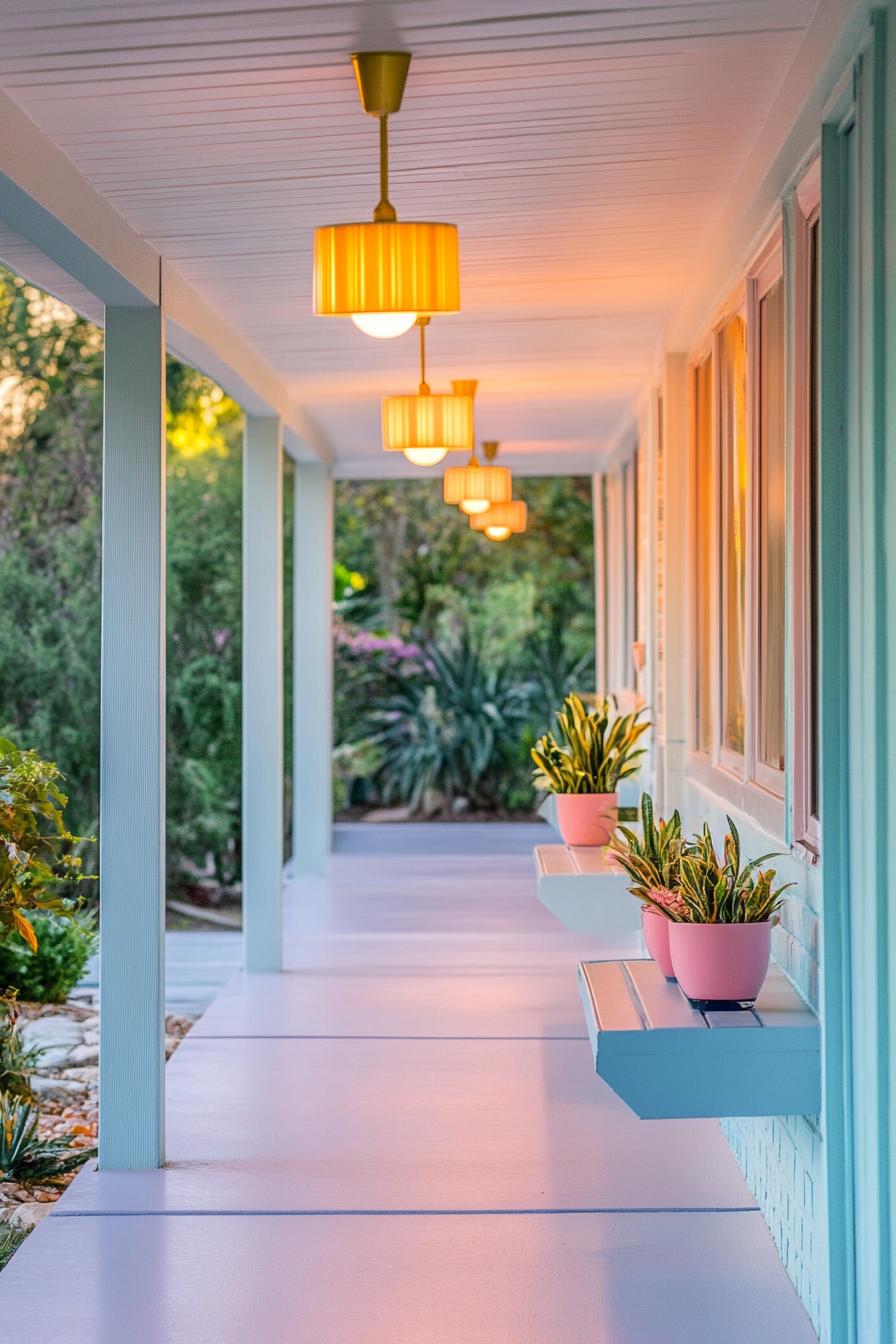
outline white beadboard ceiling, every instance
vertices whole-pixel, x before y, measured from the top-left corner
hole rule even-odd
[[[597,5],[528,0],[395,0],[391,3],[264,4],[259,0],[147,0],[102,5],[63,0],[1,0],[0,83],[112,204],[264,358],[328,435],[344,473],[381,473],[378,397],[416,386],[416,333],[386,343],[365,338],[347,321],[315,319],[310,312],[313,225],[370,216],[377,194],[377,124],[361,112],[347,54],[358,48],[402,47],[414,53],[403,109],[391,122],[392,198],[401,217],[456,220],[461,232],[463,312],[433,322],[429,334],[430,382],[479,377],[478,433],[502,441],[507,460],[523,468],[592,469],[634,409],[667,323],[686,300],[709,235],[762,128],[815,9],[815,0],[689,0],[685,3],[609,0]]]

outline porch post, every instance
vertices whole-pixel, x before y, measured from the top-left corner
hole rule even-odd
[[[283,773],[283,646],[282,599],[283,573],[281,424],[277,417],[245,416],[243,472],[243,665],[242,895],[246,970],[254,973],[281,970],[281,907],[284,832]]]
[[[660,781],[660,804],[667,810],[682,805],[687,774],[689,628],[687,586],[680,578],[688,572],[685,559],[689,553],[688,365],[685,354],[670,354],[665,357],[662,408],[662,497],[663,527],[661,549],[663,584],[661,693],[662,715],[660,725],[662,744],[663,776]]]
[[[165,602],[165,547],[164,324],[159,306],[107,308],[105,337],[102,556],[100,835],[101,908],[99,1163],[105,1169],[155,1168],[164,1162]]]
[[[331,846],[332,810],[332,588],[333,508],[332,481],[328,469],[320,463],[295,463],[294,599],[293,854],[293,875],[323,875]]]
[[[605,474],[596,472],[592,477],[593,536],[594,554],[595,612],[595,688],[598,694],[606,694],[609,689],[609,646],[607,583],[607,570]]]

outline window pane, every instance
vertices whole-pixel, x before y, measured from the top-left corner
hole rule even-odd
[[[710,753],[712,745],[711,693],[712,671],[712,579],[713,567],[712,544],[713,494],[712,425],[712,360],[708,356],[695,371],[694,461],[695,481],[695,552],[694,559],[696,700],[695,705],[695,745],[699,751]]]
[[[721,639],[722,741],[725,748],[738,754],[744,752],[745,669],[744,665],[745,625],[746,521],[747,474],[746,407],[746,331],[743,317],[735,316],[722,329],[719,349],[720,361],[719,396],[721,487]]]
[[[784,678],[786,498],[783,284],[780,280],[759,302],[759,430],[758,459],[759,621],[759,715],[757,749],[758,760],[777,770],[784,770],[785,746]]]

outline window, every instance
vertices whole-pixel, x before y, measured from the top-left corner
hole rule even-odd
[[[757,664],[758,682],[756,774],[759,781],[784,793],[770,773],[783,774],[785,762],[785,644],[786,500],[786,430],[783,280],[780,276],[758,300],[758,431],[756,448],[758,605],[757,612]]]
[[[736,314],[721,330],[718,345],[719,375],[719,449],[720,469],[721,687],[722,757],[743,757],[745,741],[746,535],[747,491],[747,422],[746,399],[747,382],[746,327],[743,317]]]
[[[713,364],[711,355],[707,355],[694,371],[693,402],[694,452],[693,456],[694,540],[694,620],[696,663],[695,671],[694,738],[697,750],[709,756],[712,749],[712,623],[714,555],[713,536],[714,514],[713,418],[712,395]]]
[[[775,230],[716,328],[710,348],[693,367],[692,464],[693,535],[692,558],[693,707],[691,740],[694,774],[729,802],[751,813],[765,828],[784,837],[784,782],[789,743],[786,711],[788,663],[787,626],[791,608],[788,587],[788,413],[785,348],[785,291],[780,230]]]

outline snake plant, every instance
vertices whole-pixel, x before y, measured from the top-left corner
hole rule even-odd
[[[578,695],[570,694],[555,715],[560,734],[546,733],[532,746],[531,755],[536,767],[532,777],[537,788],[560,794],[603,794],[615,792],[619,781],[636,773],[645,750],[638,747],[638,742],[651,725],[642,719],[643,708],[626,715],[617,715],[614,701],[606,698],[599,700],[593,710],[588,710]]]
[[[688,918],[679,893],[683,845],[681,818],[677,809],[668,820],[655,819],[652,798],[644,792],[640,806],[642,832],[640,836],[626,826],[620,826],[609,844],[618,862],[633,882],[628,891],[644,904],[656,909],[675,922]]]
[[[740,838],[734,822],[728,817],[728,832],[724,838],[722,856],[717,855],[708,824],[682,851],[680,897],[688,913],[683,918],[692,923],[750,923],[767,921],[775,914],[781,902],[782,894],[792,883],[774,888],[775,870],[759,868],[775,853],[769,853],[742,864]]]

